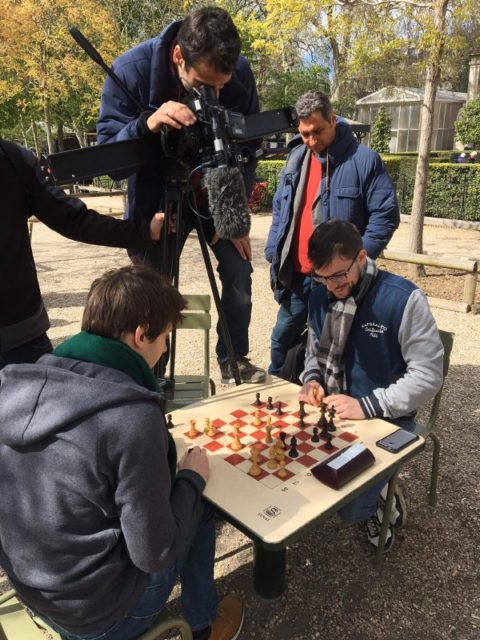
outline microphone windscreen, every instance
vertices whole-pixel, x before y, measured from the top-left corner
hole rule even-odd
[[[239,239],[249,234],[251,222],[249,210],[242,173],[238,167],[217,167],[206,171],[204,178],[204,184],[207,190],[209,205],[216,231],[219,237],[226,239]]]

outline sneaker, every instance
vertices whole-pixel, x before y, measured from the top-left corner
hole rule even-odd
[[[397,529],[401,527],[405,524],[407,516],[407,510],[406,503],[402,489],[399,483],[397,481],[397,486],[395,490],[390,517],[390,524],[396,527]],[[378,505],[382,512],[382,517],[385,510],[387,495],[389,485],[388,482],[379,495],[378,501]]]
[[[368,541],[373,547],[378,548],[383,516],[381,509],[377,509],[377,512],[369,519],[364,523]],[[393,544],[395,536],[394,527],[389,523],[387,531],[387,535],[385,540],[384,551],[386,552],[390,550]]]
[[[239,369],[240,376],[242,383],[261,383],[265,381],[266,377],[266,371],[252,364],[249,359],[243,356],[237,357],[237,365]],[[221,384],[230,384],[235,382],[235,380],[229,360],[219,363],[221,374]]]
[[[212,624],[209,640],[236,640],[239,636],[243,625],[244,617],[244,610],[242,602],[237,596],[230,594],[221,600],[218,606],[218,610],[217,617]]]

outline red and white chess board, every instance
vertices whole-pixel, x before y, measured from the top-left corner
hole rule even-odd
[[[190,418],[195,420],[199,435],[192,438],[188,435],[190,426],[185,425],[182,434],[185,440],[204,448],[212,455],[221,457],[225,463],[231,465],[240,472],[272,489],[286,482],[293,480],[296,476],[307,473],[309,469],[359,438],[358,436],[342,426],[342,421],[335,419],[336,431],[332,432],[331,449],[324,448],[327,440],[321,437],[319,442],[312,442],[313,430],[320,416],[319,411],[307,405],[303,429],[300,425],[299,406],[297,402],[281,401],[283,416],[276,415],[277,400],[274,409],[268,410],[265,401],[258,407],[254,403],[238,408],[232,408],[231,412],[218,417],[211,416],[210,420],[217,430],[215,436],[208,436],[204,431],[206,418],[196,415],[193,407]],[[285,465],[286,476],[281,478],[278,474],[279,468],[272,470],[267,465],[269,458],[269,448],[274,445],[265,443],[267,418],[270,414],[273,428],[271,434],[275,442],[283,431],[286,435]],[[251,447],[254,443],[260,451],[260,475],[250,477],[248,473],[252,465],[251,456]],[[238,426],[240,441],[243,446],[242,450],[236,451],[231,448],[234,438],[234,426]],[[297,440],[298,458],[289,457],[290,439],[294,434]],[[254,425],[257,411],[262,424],[258,426]],[[320,437],[320,427],[317,433]]]

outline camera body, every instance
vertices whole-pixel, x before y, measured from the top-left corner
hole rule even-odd
[[[160,134],[162,150],[166,157],[187,165],[199,165],[210,168],[242,166],[247,161],[238,143],[247,136],[246,122],[243,114],[227,109],[220,104],[213,88],[207,85],[203,85],[189,92],[184,102],[197,117],[197,121],[194,125],[177,130],[166,125],[162,127]]]

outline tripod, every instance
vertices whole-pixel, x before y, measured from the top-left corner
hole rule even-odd
[[[165,216],[161,244],[161,252],[159,269],[178,290],[179,284],[179,271],[184,217],[188,194],[191,190],[188,178],[188,168],[184,168],[177,163],[169,170],[166,181],[164,210]],[[220,332],[228,354],[228,358],[236,385],[241,384],[241,379],[223,307],[221,301],[208,249],[204,230],[199,216],[194,213],[195,226],[216,309],[218,314]],[[174,329],[171,336],[170,353],[161,359],[155,369],[156,376],[160,377],[166,369],[166,361],[169,356],[170,371],[169,375],[171,383],[162,389],[165,399],[173,398],[175,390],[176,329]],[[168,233],[174,220],[175,234]]]

